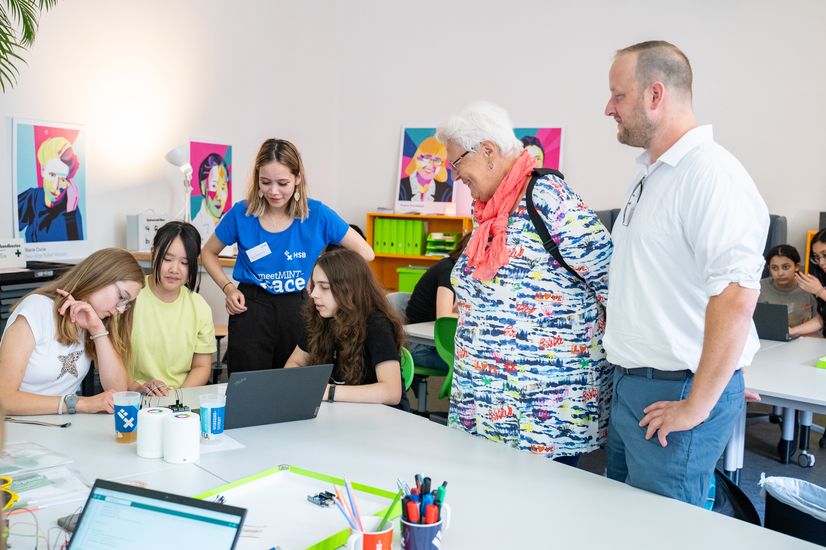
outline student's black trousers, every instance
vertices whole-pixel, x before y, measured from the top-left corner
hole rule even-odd
[[[300,335],[304,329],[303,313],[305,292],[274,294],[253,285],[240,284],[238,288],[243,293],[247,310],[240,314],[230,315],[228,325],[228,340],[227,361],[228,373],[275,368],[282,368],[296,347]]]

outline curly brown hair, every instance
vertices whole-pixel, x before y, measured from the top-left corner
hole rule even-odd
[[[337,305],[336,314],[331,318],[324,318],[317,312],[313,300],[306,300],[306,308],[308,352],[313,364],[329,362],[338,351],[337,375],[345,384],[360,384],[365,367],[363,353],[367,332],[367,321],[369,316],[376,313],[385,316],[391,323],[396,346],[400,349],[403,344],[403,332],[401,319],[386,299],[384,292],[364,259],[355,252],[342,248],[326,252],[320,256],[315,265],[323,271],[328,279],[333,297]]]

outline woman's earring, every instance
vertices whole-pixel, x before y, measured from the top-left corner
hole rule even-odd
[[[296,190],[293,197],[296,202],[298,202],[299,201],[301,196],[299,192],[297,191]]]
[[[493,170],[494,166],[494,164],[493,163],[489,163],[489,170]]]
[[[258,197],[261,198],[263,197],[263,193],[260,189],[258,192]]]

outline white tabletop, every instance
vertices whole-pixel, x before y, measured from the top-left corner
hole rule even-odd
[[[761,348],[750,367],[746,368],[744,372],[746,387],[761,394],[765,401],[771,404],[782,404],[816,412],[826,413],[826,369],[819,369],[815,366],[819,357],[826,356],[826,339],[820,338],[802,337],[789,342],[776,342],[766,345],[765,341],[761,341]]]
[[[404,325],[404,330],[407,337],[408,341],[428,345],[434,345],[434,339],[435,321],[430,321],[428,322],[424,322],[412,324]]]
[[[436,482],[448,481],[446,502],[453,508],[452,526],[443,539],[448,548],[662,548],[665,540],[670,550],[731,546],[768,549],[815,548],[814,545],[659,496],[444,427],[414,415],[383,406],[324,402],[317,418],[313,420],[231,430],[227,433],[245,445],[243,449],[203,455],[197,465],[172,466],[161,461],[137,458],[134,446],[114,443],[111,415],[76,415],[70,428],[62,429],[8,424],[8,441],[32,440],[73,457],[76,467],[91,480],[96,477],[145,480],[151,487],[190,495],[284,463],[392,490],[398,476],[411,482],[414,473],[425,472]],[[41,511],[44,530],[53,525],[55,512]]]

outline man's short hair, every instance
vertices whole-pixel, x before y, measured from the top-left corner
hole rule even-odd
[[[646,87],[655,81],[661,81],[670,89],[684,95],[690,99],[692,95],[692,71],[690,63],[686,55],[677,47],[667,41],[646,41],[618,50],[615,57],[626,54],[637,54],[636,73],[636,78],[641,87]]]

